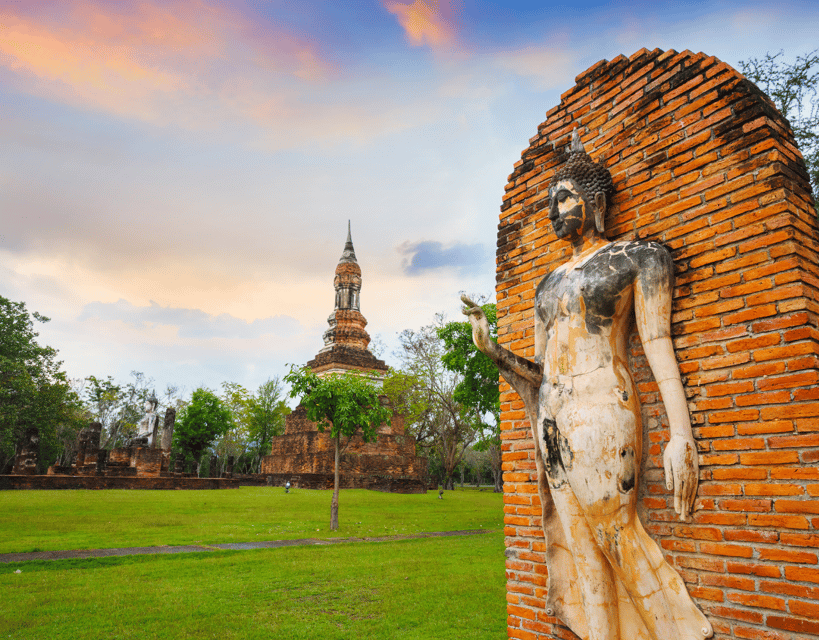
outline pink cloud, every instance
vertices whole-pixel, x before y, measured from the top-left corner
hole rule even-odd
[[[282,82],[317,82],[333,72],[313,43],[268,24],[263,31],[241,14],[199,0],[158,4],[154,2],[105,2],[98,0],[80,0],[25,14],[20,5],[0,6],[0,65],[13,71],[18,89],[55,100],[148,121],[167,122],[183,102],[209,100],[217,102],[225,84],[241,75],[248,85],[267,83],[263,90],[276,92],[269,79],[273,74]],[[209,105],[204,112],[219,111],[224,105]],[[194,107],[189,117],[196,118]]]
[[[408,4],[391,0],[386,0],[383,5],[388,11],[396,16],[399,23],[404,30],[408,41],[415,46],[422,46],[426,45],[434,49],[449,47],[457,43],[457,36],[454,21],[454,10],[446,0],[442,3],[437,0],[413,0],[412,4]]]
[[[362,83],[353,70],[340,69],[331,63],[321,44],[268,21],[253,19],[233,8],[211,4],[212,0],[159,0],[110,2],[103,0],[18,4],[0,0],[0,78],[18,91],[87,110],[189,131],[204,131],[268,150],[298,147],[308,142],[330,147],[351,143],[369,144],[373,139],[428,122],[439,111],[434,98],[421,93],[408,100],[404,83],[386,74],[379,83]],[[442,21],[448,11],[412,23],[422,38],[441,44],[455,37],[449,28],[432,29],[430,21]],[[420,10],[409,5],[407,16]],[[369,69],[365,79],[373,80]]]

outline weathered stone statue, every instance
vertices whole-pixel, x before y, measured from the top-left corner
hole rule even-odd
[[[105,475],[107,468],[110,454],[110,450],[101,449],[98,450],[96,471],[98,475]]]
[[[161,437],[161,446],[162,450],[168,452],[171,450],[173,438],[173,432],[175,424],[176,414],[176,408],[170,407],[166,409]]]
[[[690,518],[698,481],[698,460],[687,405],[670,334],[673,263],[664,247],[653,242],[607,241],[603,235],[606,208],[613,184],[608,170],[588,157],[575,131],[567,163],[557,171],[549,190],[549,216],[556,236],[571,243],[572,258],[541,280],[535,294],[535,362],[517,355],[491,341],[483,310],[464,296],[476,346],[496,362],[502,374],[523,399],[534,436],[549,574],[547,613],[561,618],[576,634],[587,640],[701,640],[714,634],[711,625],[691,599],[679,574],[665,561],[659,547],[645,531],[636,513],[642,433],[639,397],[627,365],[627,341],[634,320],[649,364],[658,384],[669,419],[670,437],[663,456],[667,489],[674,489],[674,506],[682,521]]]
[[[29,427],[26,431],[23,439],[17,444],[15,460],[11,473],[14,475],[35,475],[37,471],[39,452],[39,445],[40,437],[39,430],[35,427]]]
[[[153,393],[146,401],[144,405],[146,413],[140,423],[138,434],[130,442],[131,446],[154,447],[157,440],[158,424],[158,418],[156,411],[159,403]]]
[[[89,422],[87,426],[80,430],[77,436],[77,453],[75,463],[75,467],[80,468],[90,463],[90,459],[94,458],[100,448],[102,425],[100,422]]]

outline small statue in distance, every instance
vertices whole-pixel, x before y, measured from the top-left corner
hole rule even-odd
[[[153,392],[152,395],[145,401],[144,406],[146,413],[142,420],[140,421],[138,434],[129,441],[130,446],[154,447],[158,428],[158,415],[155,413],[159,403]]]
[[[659,547],[645,531],[636,513],[642,433],[639,397],[628,367],[627,339],[634,320],[650,367],[658,384],[669,420],[670,438],[663,456],[667,488],[674,491],[674,506],[682,521],[691,518],[698,480],[697,450],[670,332],[673,263],[666,249],[654,242],[609,241],[603,236],[607,201],[613,185],[608,169],[590,159],[575,131],[567,163],[557,171],[549,191],[549,218],[557,237],[572,243],[572,257],[541,280],[535,294],[535,354],[534,363],[492,342],[483,309],[462,295],[477,347],[495,361],[504,377],[523,399],[533,432],[549,578],[546,614],[559,617],[583,640],[701,640],[714,634],[710,623],[694,604],[680,575],[666,562]]]

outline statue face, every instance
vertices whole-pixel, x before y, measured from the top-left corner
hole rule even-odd
[[[591,214],[589,204],[572,180],[566,179],[557,183],[550,192],[550,199],[549,218],[552,223],[557,238],[571,240],[580,236],[585,230],[587,221]]]

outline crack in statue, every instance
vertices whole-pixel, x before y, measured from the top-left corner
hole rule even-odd
[[[659,547],[645,531],[636,513],[642,431],[639,397],[627,365],[627,340],[634,321],[669,418],[670,436],[663,458],[667,489],[674,491],[674,507],[683,522],[690,519],[698,482],[697,447],[692,435],[689,413],[670,334],[673,263],[668,251],[655,242],[607,241],[603,235],[607,200],[613,187],[609,171],[588,157],[575,131],[567,163],[556,173],[549,190],[549,217],[558,238],[572,243],[572,258],[545,277],[537,287],[535,299],[535,362],[517,355],[492,341],[483,311],[467,297],[463,297],[477,347],[495,361],[502,374],[523,399],[533,431],[549,573],[546,613],[560,618],[583,640],[701,640],[714,634],[710,623],[694,604],[680,575],[665,561]]]

